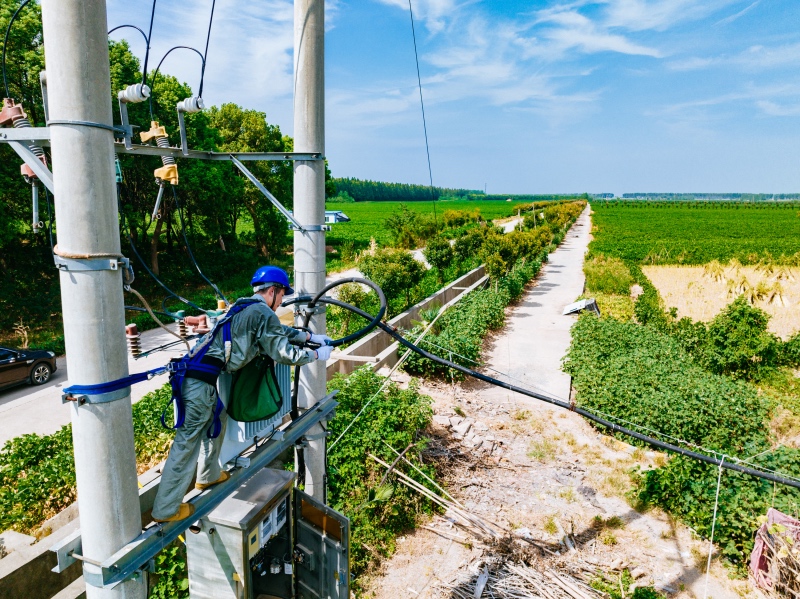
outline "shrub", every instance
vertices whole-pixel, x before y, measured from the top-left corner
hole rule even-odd
[[[368,457],[370,453],[391,464],[397,457],[387,445],[401,452],[410,444],[416,443],[415,449],[404,456],[433,479],[435,470],[421,461],[420,456],[426,441],[422,433],[432,419],[431,398],[420,393],[416,382],[412,381],[405,390],[392,383],[378,393],[385,380],[367,366],[357,370],[347,378],[337,375],[328,383],[329,389],[338,389],[336,416],[330,423],[331,440],[336,440],[352,421],[352,427],[329,451],[329,503],[351,519],[351,567],[356,575],[362,573],[377,557],[371,550],[388,557],[395,549],[395,535],[414,527],[419,515],[432,511],[432,505],[419,494],[400,484],[379,486],[386,470]],[[430,485],[423,478],[401,464],[397,468],[425,485]],[[353,421],[363,408],[363,413]]]
[[[778,355],[778,339],[766,330],[769,317],[763,310],[749,305],[744,297],[739,297],[714,318],[709,325],[707,339],[699,351],[701,361],[712,372],[728,375],[737,378],[755,378],[766,368],[776,366]]]
[[[363,257],[359,263],[359,267],[366,277],[373,281],[382,288],[387,297],[394,296],[404,293],[407,303],[410,303],[412,290],[421,282],[424,274],[424,267],[407,252],[402,250],[388,249],[379,249],[374,254]]]
[[[597,255],[586,261],[583,269],[586,276],[586,290],[610,294],[628,295],[633,281],[630,271],[621,259],[602,255]]]
[[[412,211],[406,205],[401,205],[399,210],[388,217],[384,223],[385,228],[392,234],[396,247],[411,249],[409,248],[415,248],[437,232],[437,226],[433,219],[428,216]]]
[[[441,236],[435,236],[429,240],[427,246],[423,252],[426,259],[429,263],[439,271],[439,282],[442,283],[442,272],[450,265],[454,258],[453,250],[448,240]]]
[[[26,533],[33,531],[43,522],[71,504],[76,498],[75,475],[71,425],[67,425],[51,435],[26,434],[6,442],[0,451],[0,530],[10,528]],[[164,458],[168,451],[173,432],[162,428],[160,422],[161,410],[171,396],[171,390],[168,384],[154,392],[146,394],[133,408],[134,438],[140,473]]]
[[[573,340],[564,364],[564,371],[572,375],[579,405],[591,411],[611,415],[729,457],[743,459],[771,449],[767,431],[772,408],[752,385],[708,372],[685,351],[677,339],[649,327],[586,315],[581,317],[573,329]],[[658,505],[683,520],[704,536],[710,534],[718,468],[676,455],[664,466],[637,475],[634,496],[641,503]],[[771,483],[747,476],[726,472],[721,493],[715,540],[719,543],[723,554],[735,563],[743,563],[752,548],[752,534],[756,527],[756,517],[771,505],[774,495],[776,508],[790,510],[800,499],[800,492],[790,487],[774,487]],[[800,472],[800,451],[780,448],[755,459],[756,465],[797,476]]]

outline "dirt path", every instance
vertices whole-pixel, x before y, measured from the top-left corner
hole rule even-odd
[[[654,585],[671,596],[704,598],[705,576],[698,567],[704,565],[709,545],[693,537],[692,532],[655,509],[643,514],[635,511],[623,497],[631,485],[628,472],[635,466],[649,467],[662,462],[664,455],[636,449],[600,434],[577,415],[473,380],[458,384],[428,383],[422,390],[434,397],[436,414],[432,433],[449,455],[448,488],[471,512],[557,549],[565,561],[578,559],[596,565],[614,580],[626,566],[634,575],[637,586]],[[583,214],[560,249],[550,256],[550,261],[540,278],[509,315],[506,328],[487,343],[487,367],[509,374],[519,386],[536,387],[561,397],[569,397],[569,377],[560,371],[560,361],[569,344],[569,330],[575,318],[561,315],[562,309],[583,291],[582,264],[589,238],[590,222],[588,213]],[[428,526],[398,540],[398,551],[370,582],[368,595],[378,598],[447,596],[438,586],[476,568],[492,551],[469,538],[444,517],[436,515]],[[733,599],[747,593],[747,582],[729,580],[726,571],[715,562],[712,566],[707,595],[716,599]],[[565,533],[570,534],[576,548],[573,552],[563,543]]]

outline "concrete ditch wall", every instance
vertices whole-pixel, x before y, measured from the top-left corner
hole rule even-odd
[[[481,285],[486,280],[485,267],[481,265],[420,302],[401,314],[388,321],[388,325],[401,329],[409,329],[413,327],[412,320],[418,320],[420,312],[434,305],[447,306],[454,304],[473,289]],[[399,358],[398,351],[399,344],[382,331],[374,331],[344,350],[342,353],[355,356],[376,357],[378,362],[367,362],[376,370],[384,366],[393,366]],[[336,372],[346,376],[365,363],[341,359],[330,362],[327,367],[327,375],[329,380]]]

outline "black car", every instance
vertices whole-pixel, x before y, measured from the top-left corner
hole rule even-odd
[[[35,350],[18,350],[0,346],[0,388],[27,382],[33,385],[41,385],[49,381],[53,372],[57,369],[55,354],[49,351]]]

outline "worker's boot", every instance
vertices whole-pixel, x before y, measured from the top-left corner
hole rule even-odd
[[[202,491],[212,486],[226,481],[230,479],[230,474],[226,471],[222,471],[219,478],[215,481],[207,483],[196,483],[195,488]]]
[[[189,503],[181,503],[177,512],[172,516],[163,519],[155,518],[154,519],[155,522],[167,522],[180,521],[185,519],[193,515],[195,511],[194,505]]]

